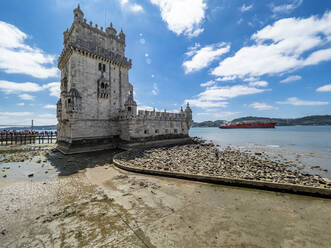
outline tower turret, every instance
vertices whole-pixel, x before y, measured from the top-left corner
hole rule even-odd
[[[124,105],[125,106],[125,110],[130,114],[135,116],[136,114],[137,109],[137,105],[135,101],[134,102],[133,93],[131,90],[127,100]]]
[[[187,105],[185,109],[186,119],[187,128],[189,129],[191,127],[192,123],[192,111],[189,105],[189,102],[187,102]]]
[[[108,26],[106,29],[106,33],[112,35],[116,36],[117,31],[116,30],[113,26],[111,21],[109,28]]]
[[[83,22],[84,14],[80,8],[80,6],[78,3],[77,9],[76,7],[73,11],[74,15],[74,21],[77,22]]]
[[[121,30],[118,36],[120,40],[125,42],[125,35],[122,29]]]

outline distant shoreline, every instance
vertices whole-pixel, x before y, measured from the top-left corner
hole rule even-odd
[[[316,115],[312,116],[305,116],[305,117],[288,119],[282,118],[257,117],[250,116],[246,117],[238,118],[231,121],[233,123],[241,123],[264,122],[277,122],[276,126],[326,126],[331,125],[331,115]],[[215,120],[217,121],[213,121],[193,122],[192,128],[193,127],[218,127],[219,125],[223,125],[223,124],[228,121],[222,120]]]
[[[331,124],[327,124],[323,125],[324,124],[318,125],[314,125],[306,124],[308,125],[301,124],[301,125],[299,124],[297,125],[275,125],[278,127],[293,126],[317,126],[315,127],[322,126],[331,126]],[[193,126],[190,128],[218,128],[218,126]]]

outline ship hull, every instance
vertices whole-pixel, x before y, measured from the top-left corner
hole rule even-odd
[[[245,123],[241,124],[227,125],[220,125],[219,128],[224,129],[241,128],[275,128],[276,123],[272,122],[270,123]]]

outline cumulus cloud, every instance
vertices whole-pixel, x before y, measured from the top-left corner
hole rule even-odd
[[[295,97],[291,97],[284,101],[279,101],[275,103],[280,104],[287,104],[295,106],[314,106],[327,105],[330,103],[326,101],[310,101],[300,100],[299,98]]]
[[[144,110],[153,111],[155,109],[156,111],[160,111],[154,107],[146,105],[139,105],[138,103],[137,110]]]
[[[35,98],[35,96],[29,94],[23,93],[25,94],[19,94],[19,97],[23,100],[34,100]]]
[[[191,106],[203,108],[211,108],[222,107],[224,108],[228,106],[227,100],[233,98],[243,95],[247,95],[260,93],[265,91],[265,89],[255,88],[257,87],[252,87],[244,85],[235,85],[233,86],[222,86],[224,87],[216,86],[208,87],[194,98],[190,99],[186,99],[185,102],[189,102]]]
[[[19,83],[2,80],[0,80],[0,90],[8,94],[23,92],[37,92],[43,90],[43,88],[38,84],[31,82]]]
[[[23,102],[15,104],[18,106],[24,106],[26,104]]]
[[[0,116],[6,116],[19,117],[26,116],[30,116],[34,113],[28,112],[0,112]]]
[[[189,102],[190,106],[202,108],[215,108],[220,107],[224,108],[227,107],[228,103],[229,102],[223,101],[212,101],[197,99],[188,99],[184,101],[187,102]]]
[[[236,115],[240,113],[241,112],[223,111],[219,111],[215,112],[199,112],[195,114],[194,115],[194,119],[195,121],[199,121],[212,120],[212,121],[217,120],[229,120],[230,117],[234,118],[233,117]]]
[[[133,3],[129,0],[120,0],[120,2],[122,9],[128,11],[136,13],[143,12],[144,10],[142,6],[136,3]]]
[[[199,98],[202,100],[209,101],[214,101],[225,100],[243,95],[247,95],[261,93],[265,91],[265,89],[255,88],[257,87],[252,87],[244,85],[236,85],[232,86],[225,86],[219,87],[221,86],[215,86],[207,88],[205,91],[199,94]]]
[[[53,83],[49,83],[43,86],[44,89],[48,89],[50,93],[50,97],[51,96],[59,97],[60,95],[60,82],[51,82]]]
[[[206,0],[150,0],[152,4],[156,5],[160,8],[161,14],[162,19],[167,23],[168,29],[175,33],[179,35],[183,34],[189,37],[194,37],[199,35],[204,29],[200,27],[205,17],[205,12],[207,8]]]
[[[240,9],[241,12],[245,12],[251,10],[253,6],[253,4],[249,5],[247,5],[243,4]]]
[[[53,82],[42,86],[36,83],[31,82],[19,83],[2,80],[0,80],[0,91],[2,91],[7,94],[19,94],[25,92],[38,92],[47,89],[49,90],[51,96],[59,97],[60,93],[60,83],[58,82]]]
[[[302,78],[301,76],[297,75],[292,75],[290,76],[289,76],[286,78],[280,81],[280,83],[289,83],[294,81],[301,80]]]
[[[318,90],[315,91],[320,92],[330,92],[331,90],[331,84],[327,84],[327,85],[322,86],[316,89]]]
[[[249,106],[255,109],[260,110],[269,110],[276,109],[276,108],[272,106],[262,102],[255,102],[249,105]]]
[[[206,87],[211,86],[215,84],[215,81],[211,80],[204,83],[201,83],[200,86],[202,87]]]
[[[331,49],[329,48],[331,41],[331,10],[320,17],[316,16],[312,16],[308,18],[292,18],[280,19],[273,24],[265,27],[252,35],[251,39],[255,42],[253,45],[243,47],[232,56],[224,59],[212,72],[213,75],[224,77],[234,77],[238,78],[257,77],[264,75],[273,75],[279,73],[283,73],[307,66],[311,65],[315,65],[324,61],[331,60]]]
[[[216,78],[216,81],[232,81],[236,79],[236,77],[234,76],[224,76],[226,77],[222,77]]]
[[[187,60],[183,62],[183,66],[185,70],[185,73],[190,73],[196,71],[198,71],[208,66],[222,55],[230,51],[230,45],[222,42],[220,43],[219,43],[208,45],[202,48],[199,44],[195,44],[195,46],[189,48],[187,53],[185,54],[188,56]]]
[[[249,86],[258,87],[264,87],[268,86],[268,82],[264,81],[256,81],[254,82],[255,81],[251,82],[250,81]]]
[[[54,105],[48,104],[43,107],[43,108],[48,109],[56,109],[56,105]]]
[[[289,13],[293,11],[293,10],[297,8],[302,4],[303,0],[287,0],[287,2],[286,4],[278,5],[270,5],[271,9],[274,14],[285,13]]]
[[[0,21],[0,69],[7,73],[11,73],[24,74],[32,76],[37,78],[41,78],[56,77],[58,74],[58,69],[54,67],[55,57],[54,55],[50,55],[38,48],[32,47],[26,44],[25,42],[28,37],[29,36],[20,30],[15,26],[5,22]]]

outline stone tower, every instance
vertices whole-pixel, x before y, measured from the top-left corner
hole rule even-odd
[[[66,144],[97,142],[98,144],[106,143],[120,135],[118,123],[114,121],[118,118],[120,111],[125,109],[125,104],[130,94],[133,90],[131,85],[128,80],[128,71],[131,67],[131,61],[125,57],[125,36],[122,30],[118,35],[112,24],[104,30],[91,22],[87,25],[85,17],[79,5],[74,11],[74,21],[69,29],[64,32],[64,47],[58,62],[58,67],[61,72],[61,95],[58,105],[58,139],[59,143]]]
[[[188,132],[192,121],[192,113],[189,107],[177,114],[145,111],[137,113],[137,106],[133,96],[133,86],[129,83],[128,72],[132,65],[131,61],[125,57],[126,38],[122,29],[118,34],[112,23],[104,29],[91,22],[87,23],[83,12],[79,6],[73,10],[74,20],[70,28],[64,32],[63,50],[58,60],[58,67],[61,72],[61,95],[57,104],[58,134],[58,144],[59,150],[65,153],[70,153],[113,148],[124,142],[134,142],[174,138],[180,138],[188,136]]]

